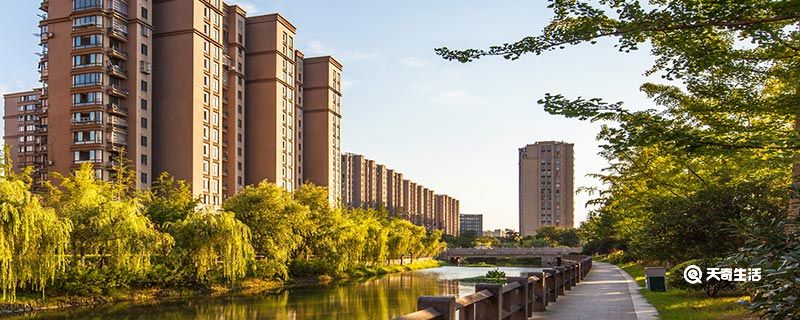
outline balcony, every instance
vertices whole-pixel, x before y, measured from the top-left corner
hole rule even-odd
[[[127,52],[126,52],[120,48],[114,47],[112,46],[107,49],[107,51],[110,57],[116,58],[127,61],[128,60],[128,56]]]
[[[108,112],[111,114],[126,116],[127,116],[128,112],[127,113],[127,108],[119,106],[118,104],[114,103],[108,103],[107,106]]]
[[[128,38],[128,34],[127,31],[122,30],[118,28],[113,27],[109,27],[108,30],[108,36],[115,39],[122,41],[127,42]]]
[[[128,78],[127,72],[123,67],[116,65],[111,64],[107,66],[107,71],[109,75],[124,79]]]
[[[107,85],[108,93],[111,95],[123,98],[127,98],[129,95],[129,91],[126,89],[122,88],[122,86],[120,85],[113,84],[108,86]]]

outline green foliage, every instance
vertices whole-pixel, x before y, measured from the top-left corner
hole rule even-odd
[[[758,221],[752,220],[744,222],[739,226],[746,239],[746,245],[736,254],[732,256],[728,262],[743,268],[762,268],[762,281],[746,283],[746,286],[752,293],[749,305],[750,310],[762,314],[765,319],[795,319],[800,317],[800,304],[797,299],[800,295],[800,286],[797,281],[800,277],[800,232],[795,228],[789,227],[789,220],[776,218],[775,219]],[[800,221],[794,219],[793,224],[797,225]]]
[[[190,185],[185,181],[176,179],[168,173],[164,172],[154,181],[152,187],[144,194],[144,204],[147,210],[147,216],[157,227],[162,228],[167,223],[181,221],[194,212],[199,203],[199,198],[193,196]]]
[[[684,275],[684,271],[688,266],[693,265],[698,266],[704,273],[709,268],[714,268],[731,267],[721,265],[722,259],[699,259],[691,260],[678,264],[670,270],[667,276],[667,282],[670,288],[699,291],[703,291],[709,297],[715,297],[721,291],[734,289],[734,282],[730,281],[722,281],[714,279],[708,281],[703,273],[703,282],[696,284],[691,284],[685,281]]]
[[[500,245],[500,240],[494,237],[488,236],[479,236],[481,237],[476,237],[473,241],[473,246],[478,247],[476,246],[485,247],[495,247],[499,245]]]
[[[255,186],[248,186],[233,197],[227,200],[224,205],[225,210],[234,213],[237,219],[245,223],[251,230],[253,247],[259,258],[268,261],[272,265],[269,269],[276,273],[267,278],[277,277],[285,279],[288,274],[287,266],[291,258],[292,253],[299,248],[303,240],[300,231],[308,226],[309,209],[294,201],[291,194],[274,184],[263,182]]]
[[[38,197],[30,192],[29,178],[24,172],[21,176],[12,174],[10,161],[5,168],[6,176],[0,176],[0,282],[3,292],[3,299],[15,300],[17,288],[30,288],[44,292],[46,285],[54,278],[56,271],[62,268],[72,226],[69,221],[58,217],[53,210],[42,206]]]
[[[49,192],[43,204],[29,191],[31,180],[27,174],[0,176],[0,254],[3,290],[13,298],[18,289],[44,291],[45,285],[52,282],[53,292],[66,295],[94,296],[124,293],[120,289],[210,286],[224,282],[232,283],[245,277],[286,280],[289,275],[325,278],[406,270],[409,266],[383,268],[390,259],[405,259],[436,256],[445,246],[441,231],[428,231],[407,221],[389,217],[385,210],[336,208],[329,206],[327,189],[307,184],[292,194],[268,182],[246,188],[226,202],[222,211],[201,207],[189,184],[163,173],[149,191],[136,191],[133,172],[126,164],[112,169],[112,181],[97,180],[92,166],[86,164],[69,176],[54,175],[60,180],[57,187],[47,182]]]
[[[556,245],[570,247],[577,247],[580,243],[580,239],[577,230],[573,228],[568,228],[552,226],[545,226],[538,229],[536,234],[536,238],[544,239]]]
[[[235,218],[233,213],[225,212],[197,211],[192,213],[185,219],[171,226],[171,232],[176,240],[176,246],[173,253],[182,262],[182,267],[194,270],[195,278],[201,281],[207,281],[210,272],[215,271],[220,265],[223,278],[229,281],[234,281],[245,276],[248,266],[254,261],[255,253],[250,241],[250,229],[243,223]]]
[[[486,273],[485,277],[490,278],[501,279],[505,279],[506,277],[506,273],[502,271],[501,271],[497,268],[492,270],[491,270]]]
[[[631,258],[630,255],[626,254],[626,252],[622,250],[615,250],[605,256],[605,261],[612,264],[621,264],[633,261],[634,259]]]
[[[96,178],[91,165],[85,164],[72,175],[60,178],[60,188],[53,188],[51,192],[51,203],[58,208],[61,214],[72,221],[71,244],[72,253],[82,259],[87,255],[100,255],[99,268],[110,267],[135,271],[144,271],[149,268],[151,255],[162,252],[172,244],[172,237],[156,230],[154,226],[144,214],[142,206],[138,198],[130,195],[124,187],[117,183],[106,182]]]

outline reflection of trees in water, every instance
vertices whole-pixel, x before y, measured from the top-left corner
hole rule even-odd
[[[196,320],[224,320],[237,319],[250,320],[261,319],[294,320],[315,319],[354,320],[391,319],[417,309],[417,297],[424,295],[459,295],[459,281],[439,280],[435,277],[406,274],[394,274],[385,277],[364,282],[309,289],[285,291],[281,293],[256,297],[191,300],[173,304],[146,307],[142,306],[118,305],[67,316],[54,314],[39,314],[42,318],[36,317],[24,319],[118,319],[134,320],[157,319]]]

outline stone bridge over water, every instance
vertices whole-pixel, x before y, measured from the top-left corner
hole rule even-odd
[[[458,261],[463,259],[476,258],[541,258],[543,266],[549,266],[558,265],[558,258],[572,254],[576,254],[581,252],[581,248],[552,248],[548,247],[538,248],[510,248],[491,247],[487,248],[453,248],[445,250],[440,256],[440,259],[450,261]]]

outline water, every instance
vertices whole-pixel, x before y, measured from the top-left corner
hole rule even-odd
[[[14,317],[11,319],[91,319],[160,320],[239,320],[271,319],[284,320],[308,320],[337,319],[360,320],[392,319],[398,316],[415,311],[418,297],[422,295],[466,295],[474,292],[474,284],[460,283],[457,279],[469,278],[483,275],[494,268],[484,267],[469,268],[463,267],[442,267],[438,268],[389,275],[363,282],[298,289],[286,290],[281,293],[248,297],[194,299],[151,305],[116,304],[94,308],[55,312],[43,312]],[[522,268],[499,268],[509,276],[517,276],[522,272],[540,271],[542,269]]]

